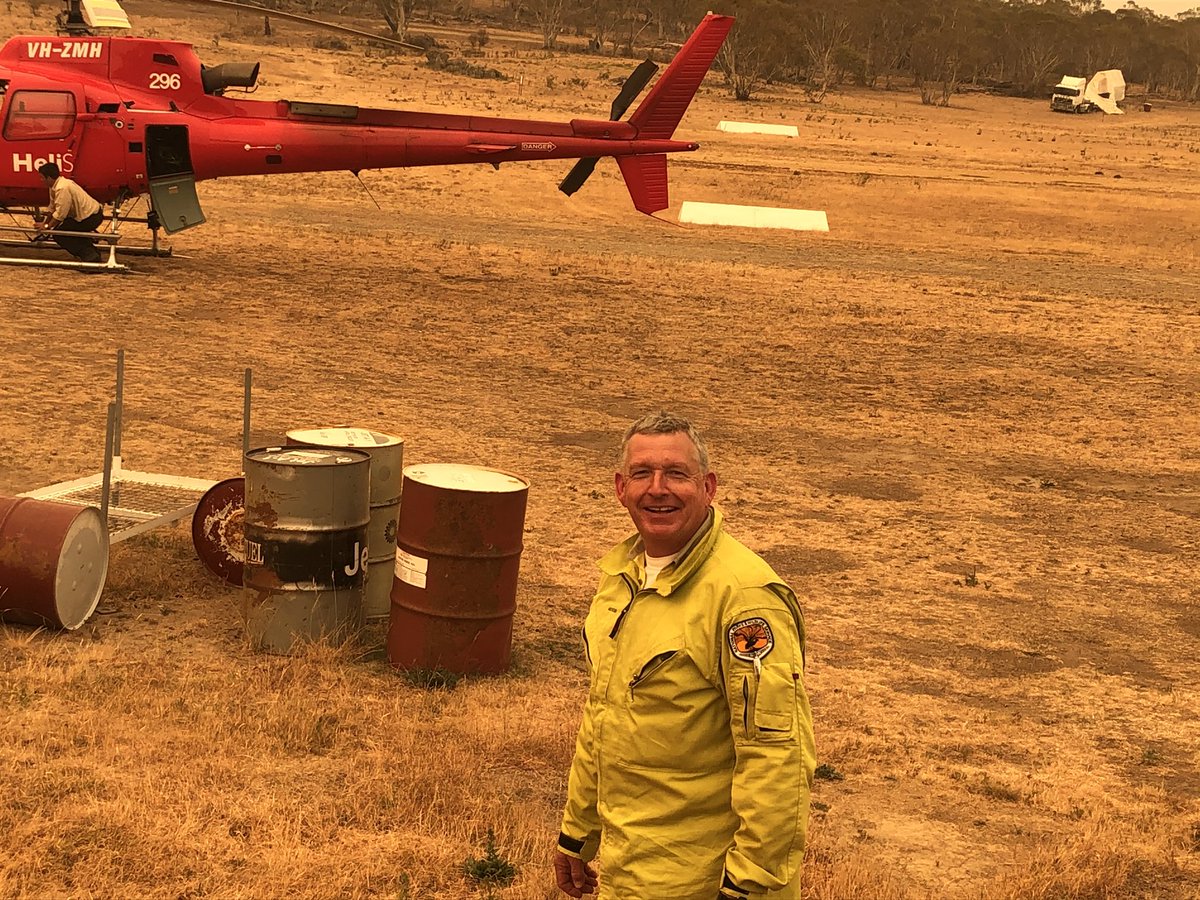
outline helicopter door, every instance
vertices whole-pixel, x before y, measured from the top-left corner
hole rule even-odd
[[[150,195],[152,204],[164,229],[170,234],[204,223],[205,219],[196,193],[195,178],[190,157],[187,125],[147,125],[146,130],[146,153]]]

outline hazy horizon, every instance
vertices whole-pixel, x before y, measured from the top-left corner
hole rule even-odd
[[[1187,10],[1200,7],[1200,0],[1143,0],[1136,5],[1148,9],[1158,14],[1172,17]],[[1127,5],[1127,0],[1104,0],[1104,7],[1113,10],[1119,9]]]

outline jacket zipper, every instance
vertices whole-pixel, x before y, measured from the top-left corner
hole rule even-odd
[[[751,723],[750,712],[750,676],[743,676],[743,685],[742,690],[744,703],[743,708],[743,720],[744,732],[747,738],[752,737],[750,730]],[[761,659],[757,656],[753,658],[754,678],[754,706],[757,706],[758,693],[761,686],[762,666]],[[759,728],[755,725],[755,736]]]
[[[678,649],[660,654],[651,660],[649,664],[631,680],[629,684],[630,694],[630,699],[633,699],[636,686],[667,663],[673,657],[679,653]]]
[[[615,639],[626,615],[630,608],[637,592],[631,580],[626,574],[622,573],[621,577],[630,592],[629,600],[626,605],[619,613],[610,631],[609,638]]]
[[[749,697],[749,678],[744,675],[742,688],[743,698],[743,718],[744,734],[750,738],[749,713],[750,702]]]

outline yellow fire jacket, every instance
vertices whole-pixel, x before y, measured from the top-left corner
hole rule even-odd
[[[708,522],[650,589],[642,589],[641,542],[635,535],[601,559],[602,577],[583,630],[591,682],[571,770],[559,844],[564,853],[591,860],[600,848],[600,900],[715,900],[721,890],[733,897],[799,898],[800,864],[804,848],[815,759],[811,714],[803,682],[804,623],[796,597],[765,561],[723,531],[721,512],[713,507]]]

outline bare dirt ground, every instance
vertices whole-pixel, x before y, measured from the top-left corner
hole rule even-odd
[[[826,778],[818,782],[807,880],[812,897],[1193,897],[1200,893],[1200,590],[1200,414],[1199,110],[1165,103],[1121,117],[1052,115],[1048,103],[961,94],[950,109],[925,108],[912,92],[843,92],[810,106],[800,93],[773,87],[752,104],[735,104],[713,75],[678,132],[703,148],[671,159],[672,207],[659,222],[635,213],[611,160],[570,200],[554,189],[570,163],[363,172],[364,190],[349,173],[220,180],[199,186],[208,224],[172,238],[175,259],[130,259],[137,276],[95,278],[58,270],[8,270],[0,288],[0,495],[98,470],[117,348],[127,349],[125,459],[132,467],[219,479],[239,472],[242,369],[254,369],[254,444],[274,442],[289,428],[351,422],[405,436],[407,462],[462,461],[518,472],[532,481],[511,677],[462,685],[433,706],[369,651],[356,675],[362,709],[411,719],[464,759],[394,747],[416,783],[480,779],[441,820],[412,806],[398,837],[366,828],[311,838],[276,834],[273,887],[212,851],[207,871],[176,861],[207,839],[206,825],[240,839],[234,807],[262,787],[245,783],[174,837],[140,845],[141,868],[102,853],[93,886],[67,879],[42,837],[80,813],[77,793],[35,807],[45,824],[11,829],[0,895],[165,895],[475,896],[455,870],[490,822],[523,873],[500,897],[552,897],[545,871],[585,679],[575,640],[594,582],[592,561],[629,528],[610,491],[616,439],[632,417],[663,404],[691,414],[708,434],[731,531],[766,557],[803,597],[809,632],[808,678]],[[27,792],[35,771],[134,752],[105,729],[171,709],[106,706],[102,685],[61,691],[45,671],[116,671],[137,701],[195,671],[253,689],[270,665],[241,642],[237,594],[206,576],[182,527],[118,547],[102,614],[72,636],[6,628],[0,781]],[[283,26],[269,43],[232,17],[155,18],[161,4],[128,3],[142,32],[195,41],[207,62],[262,59],[262,96],[549,118],[601,117],[633,62],[489,44],[486,62],[512,77],[504,82],[452,78],[405,58],[313,50],[306,34]],[[685,199],[827,210],[829,235],[674,226]],[[234,739],[202,717],[141,764],[169,780],[169,752],[221,757]],[[345,736],[303,790],[336,792],[373,757]],[[132,810],[179,799],[112,785],[85,795],[100,820],[112,791]],[[797,123],[799,139],[718,133],[719,119]],[[394,854],[362,877],[330,874],[337,856]],[[495,715],[497,695],[509,710],[495,733],[467,718]],[[73,719],[90,721],[90,743],[70,742]],[[266,760],[289,772],[291,744]]]

